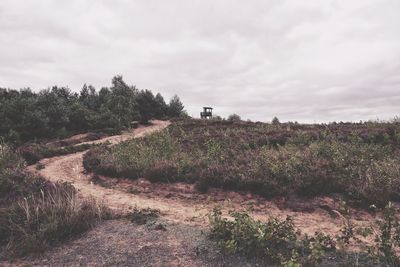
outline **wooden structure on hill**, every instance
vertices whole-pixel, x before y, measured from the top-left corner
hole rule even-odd
[[[211,107],[203,107],[203,112],[200,112],[200,115],[203,120],[203,118],[206,119],[211,119],[212,117],[212,112],[213,108]]]

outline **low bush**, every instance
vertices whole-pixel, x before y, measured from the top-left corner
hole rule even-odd
[[[176,180],[178,173],[178,169],[175,163],[171,161],[164,160],[162,161],[158,161],[156,162],[145,170],[144,175],[147,178],[152,182],[173,182]]]
[[[41,189],[46,188],[50,183],[40,177],[35,176],[25,171],[25,167],[26,165],[23,159],[16,153],[6,144],[0,142],[0,207],[5,206],[17,199],[27,194],[32,193],[38,193]]]
[[[365,227],[355,227],[351,220],[350,214],[343,213],[346,219],[338,235],[334,238],[321,232],[316,232],[313,236],[303,235],[295,227],[293,221],[289,217],[284,220],[272,217],[265,222],[255,220],[246,212],[230,211],[230,218],[223,217],[220,209],[215,208],[210,215],[210,238],[215,240],[222,252],[230,254],[236,253],[251,257],[262,257],[273,263],[277,263],[286,266],[315,266],[321,264],[325,266],[390,266],[395,267],[400,265],[400,222],[398,216],[398,211],[390,201],[381,211],[381,217],[372,225]],[[359,250],[354,251],[354,247],[358,246]]]
[[[353,266],[357,264],[363,265],[358,259],[363,259],[367,264],[369,266],[400,266],[400,221],[398,215],[399,210],[389,201],[384,208],[376,210],[381,215],[376,219],[375,223],[365,227],[356,227],[351,221],[351,214],[345,215],[346,221],[336,238],[337,240],[338,246],[341,252],[347,252],[350,246],[357,246],[360,248],[360,252],[355,253],[355,255],[348,255],[345,258],[346,266]]]
[[[141,225],[145,224],[149,222],[154,222],[160,215],[160,211],[156,209],[147,208],[145,209],[139,209],[136,207],[135,207],[132,212],[127,215],[127,218],[131,220],[130,221],[139,225]]]
[[[65,155],[84,151],[90,148],[99,145],[93,144],[88,144],[72,145],[63,147],[59,147],[49,146],[37,144],[29,144],[31,145],[20,146],[17,150],[29,165],[34,164],[44,158],[48,158],[52,157]]]
[[[153,181],[182,181],[196,184],[199,191],[206,192],[209,187],[219,187],[224,189],[249,191],[268,197],[294,194],[313,196],[322,194],[341,193],[348,197],[363,202],[365,206],[372,204],[382,207],[390,200],[400,199],[400,145],[399,140],[400,126],[396,124],[352,124],[304,125],[289,123],[270,124],[239,121],[213,120],[178,120],[166,129],[146,137],[127,141],[107,149],[93,149],[85,155],[85,170],[108,175],[135,179],[144,176]]]
[[[300,231],[296,229],[290,216],[283,220],[271,217],[266,223],[251,218],[246,212],[230,212],[231,220],[222,217],[222,212],[216,207],[210,215],[210,220],[211,230],[210,237],[217,242],[218,246],[226,253],[237,253],[245,255],[248,257],[258,257],[265,258],[272,263],[276,263],[289,266],[313,265],[319,263],[323,258],[325,252],[335,249],[335,242],[331,237],[317,232],[314,237],[305,236],[301,237]]]
[[[94,171],[99,172],[100,172],[99,166],[101,162],[100,155],[105,155],[110,151],[107,146],[103,145],[91,149],[83,155],[83,165],[85,169],[86,170],[90,172]]]

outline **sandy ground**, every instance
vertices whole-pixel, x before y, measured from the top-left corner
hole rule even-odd
[[[216,206],[220,206],[226,214],[230,209],[248,209],[255,218],[266,220],[269,216],[292,217],[296,225],[304,233],[313,234],[316,230],[333,235],[337,234],[343,219],[337,211],[338,207],[338,200],[333,197],[320,197],[312,199],[283,199],[267,200],[261,197],[244,193],[228,192],[212,188],[207,194],[200,194],[191,185],[179,183],[173,184],[153,184],[144,179],[133,181],[125,179],[113,179],[105,177],[101,177],[108,186],[106,187],[91,183],[91,174],[85,174],[82,162],[84,152],[78,153],[41,160],[45,168],[39,171],[33,166],[28,167],[32,172],[36,172],[54,182],[61,180],[71,182],[83,196],[92,196],[100,201],[104,201],[110,208],[120,212],[128,212],[135,207],[159,209],[166,224],[181,230],[188,226],[194,233],[207,226],[208,219],[207,214]],[[152,239],[147,241],[148,246],[135,243],[131,249],[129,245],[129,240],[143,232],[137,227],[130,232],[124,233],[124,227],[133,227],[117,221],[111,221],[97,227],[85,236],[68,244],[62,245],[60,249],[46,253],[42,258],[36,260],[34,264],[51,266],[60,265],[115,265],[138,266],[202,266],[206,264],[199,258],[194,258],[185,254],[193,251],[187,251],[188,245],[179,240],[172,241],[174,232],[162,233],[168,237],[158,236],[159,243]],[[128,139],[140,137],[162,129],[168,126],[170,122],[162,121],[153,121],[152,125],[146,127],[142,126],[131,131],[97,140],[90,143],[99,143],[108,142],[115,144]],[[157,246],[167,246],[170,252],[165,252],[167,256],[157,262],[150,262],[146,263],[128,256],[132,251],[144,249],[157,251]],[[80,264],[79,251],[83,251],[79,246],[80,242],[84,242],[90,248],[90,238],[96,238],[97,235],[101,240],[92,241],[103,243],[91,253],[84,255]],[[124,251],[128,260],[120,262],[107,262],[97,254],[97,249],[102,251],[105,256]],[[362,211],[352,210],[355,224],[365,225],[373,220],[372,216]],[[124,245],[115,245],[113,250],[112,242],[115,238],[107,227],[118,229],[119,224],[121,231],[114,231],[115,235],[124,237],[119,241],[125,244],[125,248],[121,249]],[[217,260],[214,264],[224,266],[231,264]],[[66,260],[58,263],[51,261],[54,257]],[[23,260],[20,264],[27,264]]]
[[[159,266],[244,266],[268,266],[260,259],[250,259],[237,255],[229,256],[219,253],[214,244],[209,239],[205,231],[201,228],[188,225],[173,224],[157,220],[157,223],[165,224],[165,230],[156,229],[149,224],[138,225],[126,220],[111,220],[103,223],[79,237],[61,246],[54,247],[41,255],[28,257],[23,260],[18,260],[6,266],[126,266],[138,266],[142,267]]]

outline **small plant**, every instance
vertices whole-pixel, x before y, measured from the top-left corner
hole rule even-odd
[[[96,175],[96,174],[92,176],[90,180],[93,184],[96,184],[101,186],[105,188],[110,188],[112,187],[107,181],[103,179],[98,175]]]
[[[205,145],[207,148],[207,160],[211,162],[218,162],[223,160],[224,159],[224,155],[223,150],[221,144],[212,139],[209,139],[205,144]]]
[[[135,223],[139,225],[142,225],[150,222],[154,222],[159,216],[160,215],[160,211],[157,209],[145,208],[147,209],[140,209],[136,207],[135,207],[133,211],[127,215],[130,220]]]
[[[393,203],[389,202],[386,206],[383,211],[383,219],[377,221],[377,223],[379,230],[375,235],[374,240],[375,244],[375,248],[371,249],[372,253],[383,262],[390,264],[392,266],[400,266],[400,258],[396,252],[400,247],[400,224],[399,219],[396,214],[396,210]]]
[[[35,168],[37,169],[35,170],[41,170],[45,168],[45,165],[42,163],[37,163]]]
[[[350,214],[346,215],[346,220],[340,231],[340,233],[336,238],[339,245],[343,252],[347,253],[348,247],[353,241],[362,249],[360,253],[364,258],[378,266],[400,266],[400,259],[397,251],[400,247],[400,223],[394,206],[390,201],[382,211],[382,219],[377,220],[375,224],[367,227],[355,227],[350,218]],[[365,238],[372,237],[373,244],[365,241]]]

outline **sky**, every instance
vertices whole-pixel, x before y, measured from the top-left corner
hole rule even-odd
[[[177,93],[189,114],[197,118],[203,106],[213,106],[215,114],[225,117],[235,112],[243,118],[258,121],[270,121],[275,115],[282,121],[319,122],[379,119],[386,120],[400,114],[400,0],[251,0],[247,1],[227,0],[64,0],[0,0],[0,87],[19,89],[29,87],[36,91],[54,85],[67,86],[73,91],[79,91],[85,82],[98,88],[110,86],[113,75],[122,75],[128,84],[161,93],[167,100]]]

